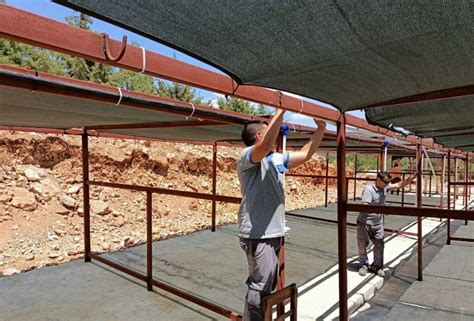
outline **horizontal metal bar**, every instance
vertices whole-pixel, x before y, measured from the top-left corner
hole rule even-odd
[[[143,129],[150,128],[165,128],[188,127],[201,126],[224,125],[228,123],[224,122],[214,121],[198,120],[194,120],[192,121],[184,121],[162,122],[141,123],[121,124],[116,124],[93,126],[86,126],[84,130],[95,130],[118,129],[128,129],[139,128]]]
[[[240,314],[234,311],[230,310],[186,292],[166,284],[155,279],[151,279],[151,283],[155,286],[166,291],[183,298],[219,314],[229,318],[236,318],[236,320],[241,320]],[[141,280],[147,283],[147,277],[145,274],[138,272],[118,263],[112,261],[90,251],[89,255],[91,258],[96,260],[111,267]]]
[[[473,242],[474,242],[474,239],[466,238],[456,237],[452,237],[451,235],[450,240],[458,241]]]
[[[454,98],[474,95],[474,85],[470,85],[466,86],[439,90],[425,93],[422,93],[414,95],[391,100],[377,103],[366,106],[361,107],[361,109],[365,109],[377,107],[381,107],[398,106],[411,103],[418,102],[436,100]]]
[[[241,203],[241,198],[237,197],[225,196],[208,194],[204,193],[185,191],[176,190],[168,189],[153,187],[141,186],[126,184],[113,183],[107,182],[93,181],[89,181],[88,184],[90,185],[107,187],[125,189],[130,190],[150,192],[159,194],[179,196],[191,198],[222,202],[231,203]]]
[[[448,186],[456,185],[469,186],[474,185],[474,182],[450,182],[449,181]]]
[[[334,220],[323,218],[311,216],[300,214],[289,212],[284,213],[288,216],[312,220],[325,222],[328,223],[333,223],[337,224],[339,222],[336,220]],[[394,233],[402,235],[417,236],[417,234],[415,233],[398,230],[396,229],[384,228],[384,231],[387,232]],[[347,222],[348,227],[349,226],[355,227],[358,225],[355,223]]]
[[[242,320],[242,316],[238,313],[213,303],[207,301],[188,292],[179,289],[162,282],[156,279],[152,279],[151,284],[161,289],[171,293],[184,299],[199,305],[207,309],[217,313],[230,319]]]
[[[122,59],[116,62],[110,61],[105,57],[102,46],[102,35],[78,28],[30,13],[4,4],[0,4],[0,36],[9,39],[61,52],[75,56],[135,71],[141,71],[143,66],[143,55],[142,48],[127,44],[127,49]],[[229,76],[217,73],[167,57],[146,50],[147,64],[145,74],[182,83],[227,95],[231,95],[240,98],[275,107],[282,108],[295,112],[336,122],[339,117],[339,112],[335,110],[273,90],[267,89],[257,86],[239,85]],[[347,124],[359,128],[414,143],[421,143],[426,147],[449,151],[428,139],[420,139],[414,136],[403,136],[393,131],[369,124],[366,120],[346,114]],[[110,39],[109,43],[111,50],[115,52],[119,50],[122,42]],[[36,28],[29,28],[32,24]],[[22,20],[22,24],[17,23]]]
[[[434,208],[426,209],[428,208],[404,207],[386,206],[366,205],[362,204],[348,203],[347,208],[348,211],[375,213],[385,214],[389,215],[410,216],[423,217],[444,218],[466,220],[474,220],[474,216],[471,211],[459,210],[450,210],[446,209]]]
[[[300,174],[288,173],[284,175],[286,176],[295,177],[313,178],[326,178],[326,176],[322,175],[303,174]],[[328,176],[329,179],[337,179],[337,176]]]
[[[89,257],[98,261],[102,263],[110,266],[124,273],[128,274],[145,282],[147,281],[147,279],[146,275],[137,271],[133,270],[118,263],[114,262],[99,255],[93,252],[89,252]]]

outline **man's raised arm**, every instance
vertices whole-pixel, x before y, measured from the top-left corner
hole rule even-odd
[[[309,160],[316,151],[318,147],[319,147],[323,137],[326,125],[325,121],[317,119],[314,119],[317,126],[317,128],[314,133],[310,140],[298,151],[294,152],[290,152],[289,160],[288,165],[288,169],[294,168],[300,165]]]
[[[253,145],[251,156],[254,163],[260,162],[271,150],[274,145],[279,133],[280,126],[283,120],[283,117],[285,110],[277,108],[275,113],[266,129],[262,134],[262,138],[258,140],[254,146]]]

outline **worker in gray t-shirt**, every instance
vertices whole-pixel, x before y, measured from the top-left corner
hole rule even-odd
[[[246,252],[249,270],[249,275],[247,280],[248,290],[246,297],[244,312],[244,320],[264,320],[263,309],[261,302],[263,298],[274,290],[277,283],[279,255],[285,231],[285,225],[284,221],[285,211],[284,174],[289,169],[297,167],[310,159],[318,147],[324,134],[325,122],[320,120],[315,120],[318,127],[309,141],[299,150],[283,154],[272,152],[283,120],[284,110],[277,109],[269,124],[261,121],[251,121],[245,124],[242,133],[242,139],[247,147],[243,149],[237,164],[237,172],[241,187],[242,199],[238,215],[240,246]]]
[[[369,269],[369,264],[367,254],[367,247],[370,239],[374,245],[374,262],[370,267],[373,272],[384,278],[385,274],[383,267],[384,235],[383,219],[383,215],[378,213],[361,213],[357,217],[357,237],[359,253],[359,260],[360,266],[358,275],[365,276]],[[367,184],[362,194],[362,204],[384,206],[388,191],[396,189],[400,189],[411,183],[416,176],[416,174],[407,179],[403,182],[398,182],[394,184],[390,184],[391,180],[391,174],[387,172],[379,172],[377,176],[375,183]]]

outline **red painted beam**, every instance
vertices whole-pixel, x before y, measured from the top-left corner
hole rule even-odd
[[[440,90],[424,93],[414,95],[372,104],[367,106],[361,107],[363,109],[378,107],[400,106],[402,105],[409,104],[426,101],[455,98],[466,96],[474,95],[474,85],[467,85],[469,86],[458,87]]]
[[[4,4],[0,4],[0,36],[6,38],[44,48],[135,71],[141,71],[143,67],[143,53],[141,48],[128,44],[123,58],[116,62],[107,60],[102,47],[102,35],[74,27],[44,17],[20,10]],[[272,90],[256,86],[243,85],[239,86],[232,78],[170,58],[146,50],[146,74],[208,90],[280,108],[310,116],[322,118],[330,121],[337,122],[340,112],[332,109]],[[368,124],[365,120],[347,114],[346,119],[347,124],[387,136],[396,137],[409,142],[416,143],[420,142],[419,138],[409,136],[404,138],[399,134],[392,131]],[[109,40],[111,52],[119,52],[121,45],[121,41]],[[430,140],[422,140],[421,143],[426,147],[443,150],[441,145],[435,144]],[[21,25],[17,21],[22,21]]]

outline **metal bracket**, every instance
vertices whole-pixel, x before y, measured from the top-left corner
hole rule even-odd
[[[121,48],[119,54],[115,57],[113,57],[110,51],[109,38],[108,34],[104,33],[101,34],[102,38],[102,48],[106,57],[107,60],[115,62],[121,59],[125,53],[125,51],[127,47],[127,36],[124,35],[122,41]]]

